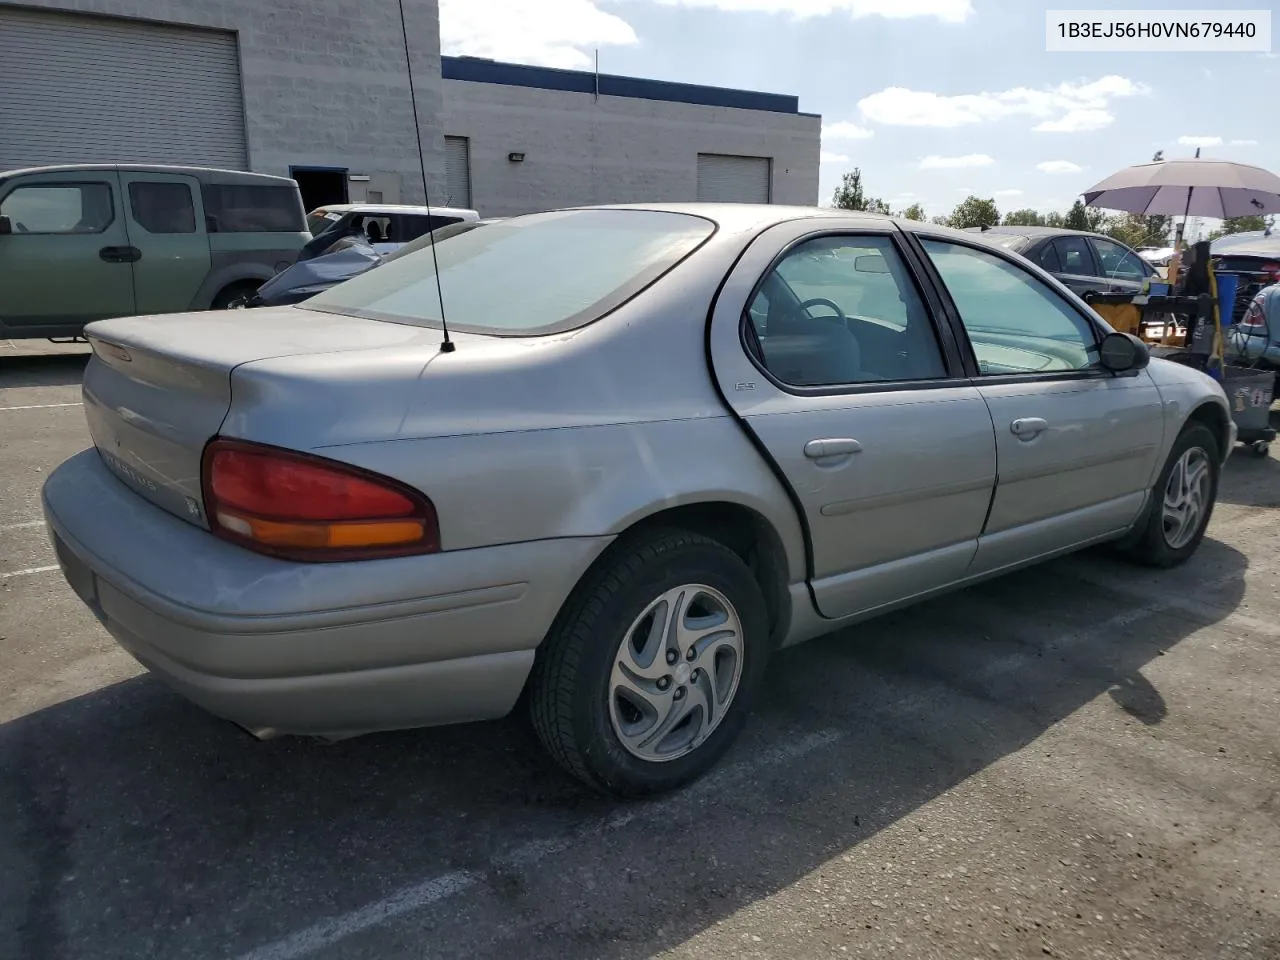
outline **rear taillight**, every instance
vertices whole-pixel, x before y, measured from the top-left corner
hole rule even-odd
[[[215,439],[205,449],[202,466],[205,507],[214,534],[264,554],[310,562],[366,559],[436,552],[440,549],[438,522],[434,507],[424,495],[401,483],[339,462],[279,448],[237,440]]]

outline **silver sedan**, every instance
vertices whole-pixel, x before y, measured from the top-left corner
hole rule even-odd
[[[526,216],[453,237],[337,286],[298,307],[112,320],[92,324],[83,398],[94,447],[61,464],[44,486],[45,514],[66,579],[125,650],[193,701],[263,737],[295,733],[336,739],[373,731],[502,717],[525,696],[539,737],[559,763],[594,788],[626,798],[674,788],[708,770],[740,733],[775,651],[904,605],[1070,551],[1112,540],[1137,561],[1165,567],[1186,561],[1201,541],[1235,434],[1222,388],[1198,371],[1149,358],[1141,342],[1116,332],[1046,272],[970,233],[841,211],[742,205],[596,207]]]

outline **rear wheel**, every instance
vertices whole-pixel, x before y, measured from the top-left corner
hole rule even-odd
[[[1220,454],[1214,434],[1203,424],[1191,423],[1184,427],[1173,447],[1152,493],[1152,503],[1141,532],[1124,552],[1137,562],[1156,567],[1173,567],[1185,562],[1199,546],[1211,517],[1216,498],[1220,471]]]
[[[576,590],[541,649],[531,678],[530,707],[535,729],[550,754],[572,774],[599,791],[626,798],[656,794],[679,787],[704,773],[722,756],[743,727],[768,656],[769,630],[763,597],[747,565],[723,544],[696,534],[668,531],[649,535],[622,546]]]
[[[237,282],[226,287],[217,294],[211,303],[210,309],[217,310],[229,309],[241,301],[246,300],[254,295],[257,289],[257,284],[252,282]]]

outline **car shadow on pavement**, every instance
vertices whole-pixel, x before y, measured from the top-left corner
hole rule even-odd
[[[1170,709],[1142,672],[1143,666],[1241,602],[1247,560],[1231,547],[1209,539],[1186,568],[1151,576],[1092,553],[1015,574],[779,654],[743,739],[710,777],[671,797],[620,807],[586,792],[550,764],[522,719],[363,738],[331,745],[292,739],[263,743],[204,713],[144,675],[0,726],[0,956],[41,958],[318,957],[497,957],[634,960],[679,945],[730,915],[791,885],[835,856],[857,856],[860,844],[983,769],[1028,746],[1062,719],[1098,699],[1124,723],[1158,725]],[[1158,600],[1209,582],[1200,620]],[[861,931],[865,906],[848,906],[846,919]]]
[[[6,355],[0,352],[0,388],[77,386],[81,384],[85,367],[90,357],[88,352],[71,353],[25,354]]]

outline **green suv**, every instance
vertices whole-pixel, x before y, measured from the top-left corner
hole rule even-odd
[[[79,337],[86,323],[103,318],[219,308],[254,292],[260,284],[293,263],[310,234],[297,184],[291,179],[251,173],[183,167],[102,164],[43,167],[0,172],[0,338]]]

